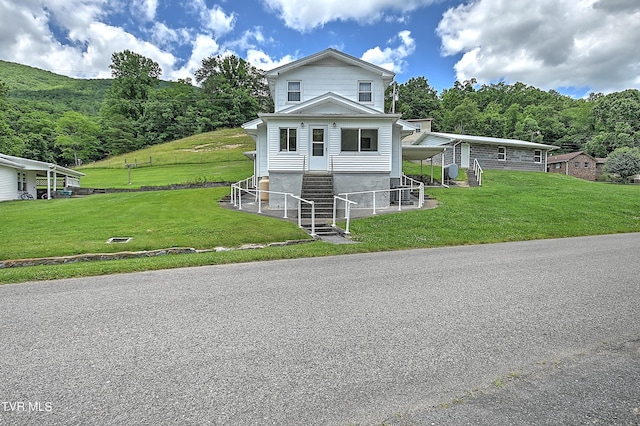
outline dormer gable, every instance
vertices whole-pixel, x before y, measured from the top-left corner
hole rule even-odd
[[[331,92],[300,104],[292,106],[279,112],[286,114],[335,114],[339,115],[368,114],[378,114],[379,112],[369,107],[350,100]]]
[[[279,67],[267,72],[266,76],[274,103],[276,113],[280,112],[300,103],[315,99],[329,92],[372,108],[381,113],[384,109],[384,94],[386,89],[393,80],[395,73],[370,63],[330,48],[323,51]]]
[[[332,48],[328,49],[273,69],[267,72],[266,76],[272,96],[274,97],[275,83],[278,78],[287,73],[300,67],[310,65],[332,67],[343,64],[359,67],[381,77],[386,88],[395,77],[395,73]]]

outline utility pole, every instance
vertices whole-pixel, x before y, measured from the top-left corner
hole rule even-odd
[[[397,96],[397,82],[394,81],[394,83],[392,93],[392,102],[391,113],[395,113],[395,107]]]

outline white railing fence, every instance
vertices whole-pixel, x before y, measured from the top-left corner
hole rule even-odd
[[[292,194],[286,194],[299,201],[298,206],[298,226],[302,228],[302,203],[308,203],[311,207],[311,229],[310,236],[316,236],[315,229],[315,202],[301,198]],[[285,199],[286,201],[286,196]]]
[[[288,201],[290,197],[298,201],[297,205],[298,215],[298,226],[302,228],[302,215],[301,213],[302,203],[311,204],[311,230],[310,235],[315,237],[315,203],[297,196],[291,193],[263,190],[253,187],[249,187],[248,182],[253,178],[249,178],[231,185],[231,202],[238,210],[242,210],[242,194],[250,195],[257,205],[257,213],[262,213],[262,198],[263,194],[269,194],[269,198],[273,195],[279,195],[284,196],[284,207],[283,218],[288,220],[289,203]]]
[[[473,167],[474,173],[477,179],[479,187],[480,186],[482,186],[482,177],[483,171],[477,159],[474,159]]]
[[[416,190],[420,191],[419,192],[418,197],[418,208],[422,208],[424,204],[424,183],[416,180],[407,176],[403,174],[401,180],[401,185],[408,189],[412,192]]]
[[[234,206],[237,206],[237,203],[240,202],[236,197],[240,192],[242,190],[248,192],[256,189],[255,180],[255,175],[253,175],[248,178],[237,182],[231,185],[231,201]]]
[[[349,229],[350,225],[351,205],[357,205],[357,203],[353,201],[338,196],[334,196],[333,216],[332,227],[337,228],[336,222],[338,201],[341,201],[345,203],[345,216],[346,224],[344,233],[348,235],[350,233]]]

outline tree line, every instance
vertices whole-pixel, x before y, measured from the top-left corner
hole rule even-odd
[[[53,110],[52,104],[40,101],[22,102],[11,96],[9,86],[0,80],[0,152],[68,165],[92,161],[219,128],[234,127],[253,119],[261,112],[273,112],[273,104],[263,72],[237,56],[211,56],[204,59],[195,74],[195,83],[189,79],[168,82],[159,80],[163,71],[156,62],[129,50],[113,53],[110,67],[112,78],[97,108],[82,102],[82,109]],[[439,92],[431,87],[425,77],[413,77],[406,82],[388,88],[386,94],[386,108],[402,114],[403,119],[433,118],[433,131],[518,139],[555,145],[561,148],[556,152],[584,151],[596,157],[605,157],[619,148],[640,150],[640,91],[633,89],[608,94],[592,93],[585,99],[575,99],[553,90],[545,91],[522,83],[508,84],[503,82],[479,86],[475,80],[455,82],[453,87]]]

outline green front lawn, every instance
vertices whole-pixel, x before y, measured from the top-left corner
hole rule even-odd
[[[290,239],[308,238],[306,234],[293,224],[279,220],[221,208],[217,201],[229,193],[229,188],[139,192],[95,195],[82,198],[8,202],[0,203],[3,225],[0,229],[0,260],[107,252],[146,250],[173,247],[192,247],[198,249],[210,249],[218,246],[233,247],[247,243],[265,243]],[[133,237],[127,244],[105,244],[110,237]]]
[[[361,244],[337,245],[321,242],[284,247],[271,247],[260,250],[221,252],[51,266],[0,269],[0,282],[14,282],[177,267],[377,251],[616,233],[640,231],[640,186],[595,183],[555,174],[497,171],[486,171],[481,188],[428,188],[427,193],[438,200],[439,208],[429,210],[417,210],[359,219],[351,222],[352,237]],[[264,243],[306,238],[306,234],[292,222],[221,208],[217,201],[230,192],[228,188],[122,193],[68,199],[0,202],[3,225],[0,229],[0,259],[163,248],[177,246],[198,248],[235,247],[247,243]],[[105,244],[109,237],[133,237],[127,245]]]

